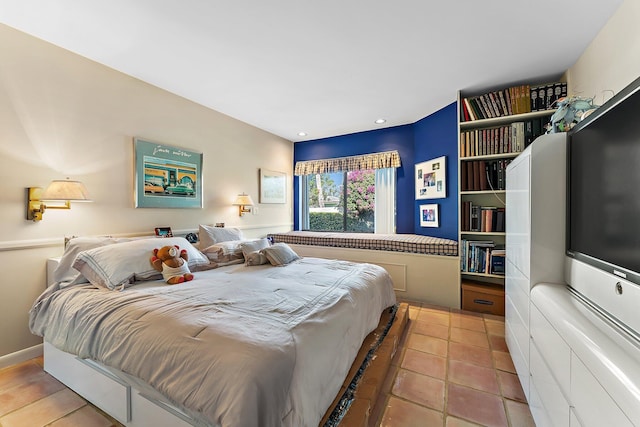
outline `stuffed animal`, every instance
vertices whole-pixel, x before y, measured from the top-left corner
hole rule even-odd
[[[188,255],[186,250],[180,250],[179,246],[165,246],[158,249],[154,249],[153,254],[150,260],[154,268],[162,273],[163,277],[168,284],[176,284],[188,281],[193,280],[194,276],[190,272],[188,264]]]

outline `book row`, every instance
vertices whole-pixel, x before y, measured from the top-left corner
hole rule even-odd
[[[531,107],[531,111],[543,111],[557,108],[556,105],[558,100],[567,96],[567,82],[557,82],[554,83],[531,87],[530,91]]]
[[[537,86],[525,85],[514,86],[509,88],[486,93],[478,96],[462,98],[460,104],[460,121],[462,122],[508,116],[518,114],[547,110],[554,108],[554,104],[558,99],[567,95],[567,83],[556,82]]]
[[[516,122],[506,125],[496,127],[464,131],[460,133],[460,158],[488,155],[512,153],[518,153],[522,151],[536,138],[546,132],[546,123],[549,117],[540,117],[529,120]]]
[[[505,208],[497,207],[492,207],[475,205],[469,201],[463,201],[461,217],[461,231],[482,232],[505,232]]]
[[[460,167],[460,179],[461,191],[477,191],[506,190],[506,168],[513,159],[499,159],[497,160],[478,160],[461,162]]]
[[[493,274],[500,275],[505,275],[505,250],[502,248],[497,248],[493,241],[478,241],[462,240],[460,249],[461,253],[461,272]]]

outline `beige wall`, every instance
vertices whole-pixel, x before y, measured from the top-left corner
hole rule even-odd
[[[640,76],[640,0],[625,0],[620,7],[574,65],[568,71],[569,94],[580,95],[588,98],[595,97],[594,103],[600,105]],[[579,25],[578,21],[570,25]]]
[[[154,226],[170,226],[175,230],[196,230],[199,223],[225,222],[229,226],[242,226],[248,235],[263,235],[269,232],[290,229],[292,222],[292,196],[283,204],[259,205],[258,215],[237,216],[237,207],[230,204],[239,192],[248,192],[257,204],[259,197],[259,168],[287,172],[289,190],[292,180],[293,146],[291,142],[211,110],[0,24],[0,263],[7,270],[0,284],[0,357],[38,344],[41,340],[28,332],[28,311],[34,299],[45,288],[45,262],[47,257],[59,255],[64,235],[123,234],[151,232]],[[133,202],[133,136],[182,147],[204,153],[204,209],[135,209]],[[25,220],[25,186],[46,186],[51,180],[67,177],[83,181],[94,199],[94,203],[74,204],[70,211],[46,211],[42,222],[36,223]]]

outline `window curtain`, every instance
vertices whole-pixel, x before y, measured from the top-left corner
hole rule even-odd
[[[336,172],[360,170],[376,169],[397,168],[401,166],[400,156],[397,150],[392,151],[346,157],[304,161],[296,162],[295,167],[294,175],[299,176]]]
[[[375,180],[375,202],[374,221],[376,234],[395,234],[396,230],[395,218],[396,210],[396,168],[376,169]]]

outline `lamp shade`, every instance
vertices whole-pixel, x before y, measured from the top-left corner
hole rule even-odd
[[[91,201],[87,189],[81,182],[69,180],[53,180],[41,195],[41,200],[46,201]]]
[[[248,195],[244,193],[238,195],[233,205],[246,206],[253,206],[254,204],[252,198]]]

